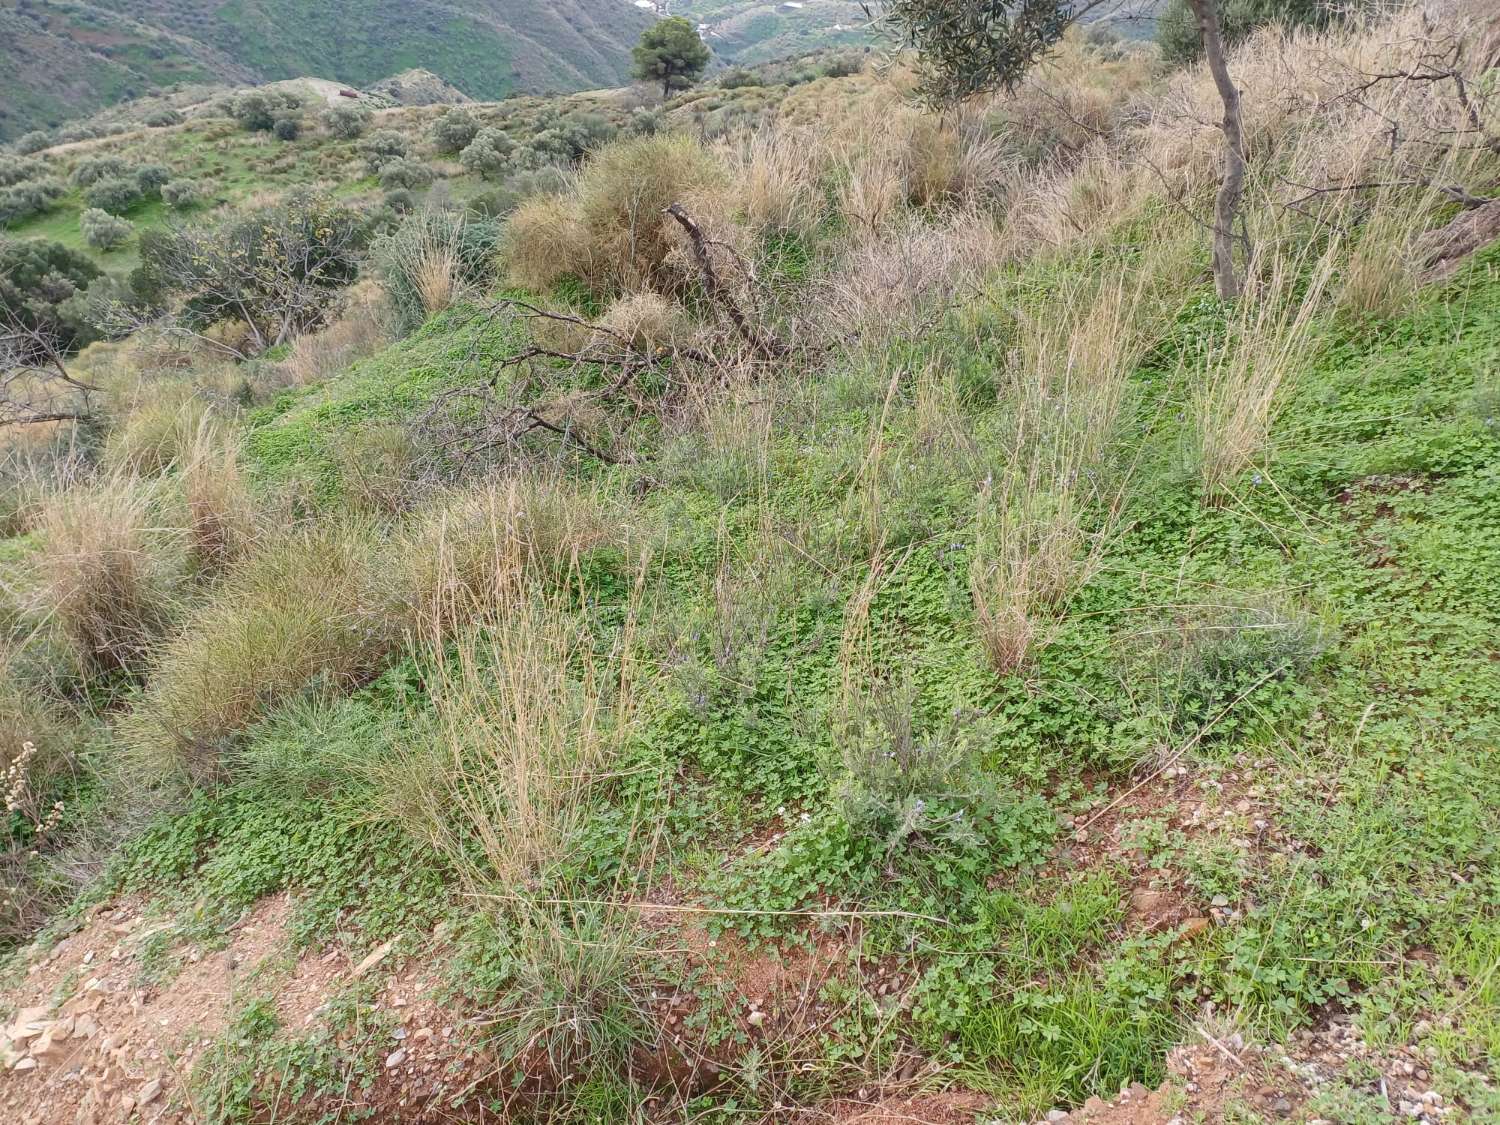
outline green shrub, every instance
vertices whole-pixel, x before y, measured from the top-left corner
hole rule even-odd
[[[19,184],[12,187],[0,190],[0,227],[18,223],[47,211],[66,193],[66,187],[59,181],[51,177]]]
[[[461,108],[450,108],[435,121],[428,135],[438,152],[454,154],[459,153],[471,144],[480,129],[480,123],[469,110]]]
[[[1245,38],[1259,27],[1278,23],[1287,27],[1325,27],[1337,16],[1337,8],[1328,0],[1226,0],[1220,3],[1221,30],[1226,43],[1231,45]],[[1164,60],[1180,66],[1194,62],[1202,57],[1202,46],[1196,20],[1185,0],[1170,0],[1157,19],[1157,38]]]
[[[380,167],[378,177],[382,188],[388,191],[394,189],[419,190],[430,185],[433,179],[433,171],[423,163],[402,158],[396,158],[388,161]]]
[[[22,155],[31,155],[44,150],[54,143],[50,134],[44,130],[33,130],[22,135],[14,144],[15,151]]]
[[[460,159],[465,169],[486,179],[490,179],[504,174],[510,167],[516,147],[515,143],[505,131],[494,127],[487,127],[480,130],[463,151]]]
[[[288,117],[281,117],[276,120],[272,128],[273,135],[280,141],[287,142],[296,140],[300,134],[301,127],[299,119]]]
[[[171,172],[161,164],[151,163],[138,166],[135,171],[135,181],[145,196],[160,195],[161,189],[171,180]]]
[[[389,129],[381,129],[367,135],[357,144],[357,150],[364,160],[370,173],[377,174],[384,165],[393,160],[406,158],[408,147],[405,136],[399,132]]]
[[[590,152],[600,148],[614,139],[617,133],[615,127],[602,115],[591,113],[575,113],[561,119],[555,124],[538,132],[527,144],[527,161],[535,166],[551,163],[572,164],[579,162]]]
[[[150,128],[164,128],[179,125],[184,122],[184,115],[179,111],[172,108],[166,108],[155,111],[145,118],[145,125]]]
[[[128,177],[132,171],[132,165],[117,156],[97,156],[83,158],[74,168],[70,177],[73,184],[78,187],[88,187],[102,180]]]
[[[323,113],[323,123],[334,137],[345,140],[353,140],[363,135],[371,118],[369,111],[361,107],[353,105],[334,105]]]
[[[94,249],[106,252],[117,248],[128,241],[133,231],[132,223],[97,208],[88,208],[80,214],[80,230],[85,243]]]
[[[93,281],[102,276],[102,272],[88,257],[54,241],[39,239],[11,239],[0,237],[0,305],[18,316],[23,326],[53,334],[64,348],[79,347],[95,338],[95,330],[83,307],[82,297]]]
[[[270,132],[283,111],[300,107],[297,99],[289,94],[281,94],[258,90],[251,90],[238,95],[230,102],[230,115],[248,132]]]
[[[161,186],[161,199],[170,207],[180,210],[195,206],[203,201],[202,189],[197,182],[189,179],[174,179]]]
[[[0,187],[9,187],[25,181],[39,178],[47,171],[45,162],[27,157],[0,154]]]
[[[136,179],[130,175],[99,180],[86,190],[84,196],[87,206],[114,214],[119,214],[129,210],[142,200],[145,194]]]

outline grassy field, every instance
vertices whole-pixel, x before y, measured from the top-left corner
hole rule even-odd
[[[0,1077],[0,1105],[19,1113],[168,1105],[201,1120],[829,1121],[1487,1121],[1500,1114],[1493,1060],[1500,1056],[1500,671],[1493,640],[1500,623],[1500,246],[1432,275],[1428,238],[1467,213],[1428,181],[1492,192],[1500,164],[1464,130],[1498,128],[1493,100],[1476,95],[1473,116],[1428,84],[1397,83],[1339,97],[1373,65],[1416,67],[1436,34],[1411,13],[1319,36],[1262,34],[1234,53],[1253,137],[1246,295],[1216,297],[1202,227],[1220,166],[1209,76],[1071,38],[1032,89],[959,118],[929,117],[905,100],[904,76],[825,79],[781,91],[759,127],[703,139],[688,95],[672,126],[598,148],[556,189],[520,201],[479,279],[458,276],[463,230],[419,214],[314,331],[242,364],[141,336],[78,357],[106,400],[93,432],[18,440],[9,449],[0,599],[0,750],[22,765],[11,827],[8,1007],[20,1019],[81,1019],[145,1054],[124,1079],[86,1041],[81,1094],[35,1046],[36,1069]],[[188,127],[148,142],[230,186],[339,179],[354,155],[323,139],[260,148]],[[708,230],[716,285],[663,207],[678,202]],[[415,288],[428,315],[404,335],[377,310]],[[1376,121],[1398,121],[1406,148],[1370,143]]]

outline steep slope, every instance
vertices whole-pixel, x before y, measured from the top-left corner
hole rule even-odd
[[[240,83],[315,74],[362,86],[414,67],[426,68],[475,98],[496,99],[515,91],[556,92],[619,84],[628,74],[629,48],[652,15],[619,0],[559,0],[538,5],[519,0],[419,0],[394,6],[373,0],[347,0],[335,5],[302,0],[132,0],[106,5],[10,0],[0,11],[0,140],[176,82],[222,80]]]

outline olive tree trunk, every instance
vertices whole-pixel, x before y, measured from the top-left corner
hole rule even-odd
[[[1223,106],[1222,129],[1225,147],[1223,175],[1216,201],[1213,224],[1213,270],[1217,289],[1221,298],[1230,300],[1239,296],[1241,287],[1234,260],[1234,228],[1243,192],[1246,162],[1239,93],[1228,71],[1219,17],[1218,0],[1187,0],[1196,18],[1207,62]]]

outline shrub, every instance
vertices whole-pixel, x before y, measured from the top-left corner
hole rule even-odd
[[[460,159],[465,169],[486,179],[502,175],[509,169],[516,147],[514,142],[505,131],[491,126],[478,131],[473,140],[463,151]]]
[[[763,81],[759,76],[744,67],[732,67],[724,72],[718,81],[718,85],[725,89],[738,89],[763,86]]]
[[[507,257],[511,278],[529,288],[546,289],[568,274],[581,278],[602,296],[644,287],[666,292],[680,288],[687,276],[685,268],[668,260],[678,238],[663,210],[673,202],[691,201],[722,183],[722,170],[697,140],[681,135],[635,138],[604,148],[586,165],[570,198],[530,200],[517,209],[511,221]]]
[[[74,168],[70,177],[73,184],[78,187],[87,187],[105,179],[129,177],[132,170],[131,165],[119,157],[111,156],[84,157]]]
[[[0,154],[0,187],[10,187],[27,180],[39,178],[46,170],[46,164],[42,161],[23,156],[15,156]]]
[[[139,166],[135,171],[135,181],[144,195],[159,195],[161,190],[169,181],[171,177],[170,171],[163,165],[153,163]]]
[[[1274,23],[1290,27],[1325,27],[1335,18],[1339,9],[1328,0],[1221,0],[1219,7],[1221,33],[1227,46],[1239,42],[1259,27]],[[1157,39],[1164,61],[1179,65],[1195,62],[1202,56],[1202,44],[1195,17],[1185,0],[1169,0],[1157,19]]]
[[[99,180],[86,190],[84,197],[88,207],[95,208],[114,214],[119,214],[128,210],[144,198],[144,193],[135,178],[122,176]]]
[[[375,175],[387,162],[407,156],[408,148],[406,138],[396,130],[382,129],[366,135],[357,146],[357,150],[363,158],[370,173]]]
[[[385,192],[383,198],[384,205],[396,216],[403,216],[412,212],[416,206],[416,198],[411,191],[401,188],[395,188]]]
[[[44,178],[0,190],[0,226],[18,223],[49,210],[66,192],[64,185],[56,179]]]
[[[534,166],[552,163],[572,164],[582,160],[588,153],[605,145],[614,139],[617,131],[607,119],[598,114],[578,113],[561,119],[558,123],[537,133],[527,145],[527,161]]]
[[[881,688],[869,699],[855,699],[837,734],[841,779],[837,789],[842,814],[852,833],[881,847],[888,861],[910,848],[965,850],[982,846],[980,831],[993,791],[977,767],[985,732],[983,726],[960,716],[935,729],[919,729],[914,715],[915,695],[911,687]]]
[[[228,216],[210,225],[181,227],[156,234],[141,245],[142,264],[133,282],[138,291],[155,294],[159,299],[179,297],[182,305],[174,313],[178,327],[201,333],[219,321],[236,320],[247,325],[251,347],[257,353],[319,325],[341,289],[355,279],[366,230],[360,215],[324,196],[302,192],[282,202]]]
[[[296,140],[300,134],[301,127],[299,119],[288,117],[281,117],[275,121],[271,131],[278,140],[288,142]]]
[[[821,68],[824,76],[832,78],[842,78],[854,76],[862,72],[864,65],[864,58],[857,52],[845,52],[833,56],[823,63]]]
[[[102,276],[102,272],[88,257],[54,241],[39,239],[0,239],[0,305],[18,316],[23,326],[53,334],[64,348],[80,347],[94,338],[95,331],[83,308],[82,296],[94,280]]]
[[[375,248],[376,265],[394,311],[399,332],[413,331],[433,314],[447,307],[463,288],[482,285],[493,278],[500,235],[499,224],[450,211],[424,210],[413,214]]]
[[[265,91],[255,90],[236,95],[230,103],[230,115],[248,132],[268,132],[272,130],[281,110],[296,107],[297,101],[288,95],[277,95]]]
[[[382,188],[388,191],[396,189],[417,190],[424,188],[432,183],[433,171],[424,164],[402,158],[397,158],[388,161],[380,167],[378,177]]]
[[[198,182],[188,179],[174,179],[161,186],[161,198],[169,207],[180,210],[187,209],[197,205],[203,200],[202,190]]]
[[[156,495],[139,482],[118,475],[86,487],[77,486],[45,503],[38,520],[45,544],[41,564],[46,579],[48,603],[82,667],[92,674],[140,673],[150,647],[164,631],[171,618],[171,582],[175,560],[154,538]]]
[[[44,130],[33,130],[22,135],[14,144],[15,150],[22,155],[31,155],[51,147],[53,141],[50,134]]]
[[[429,135],[434,147],[441,153],[460,153],[471,144],[480,129],[480,123],[469,110],[459,108],[450,108],[433,123]]]
[[[371,115],[368,110],[352,105],[335,105],[325,111],[322,119],[325,126],[334,137],[345,140],[353,140],[363,135],[368,126]]]
[[[89,207],[80,214],[80,230],[85,243],[94,249],[106,252],[116,249],[128,241],[133,231],[132,224],[101,209]]]
[[[180,111],[170,108],[156,110],[145,118],[145,125],[150,128],[164,128],[179,125],[184,122],[184,116]]]

